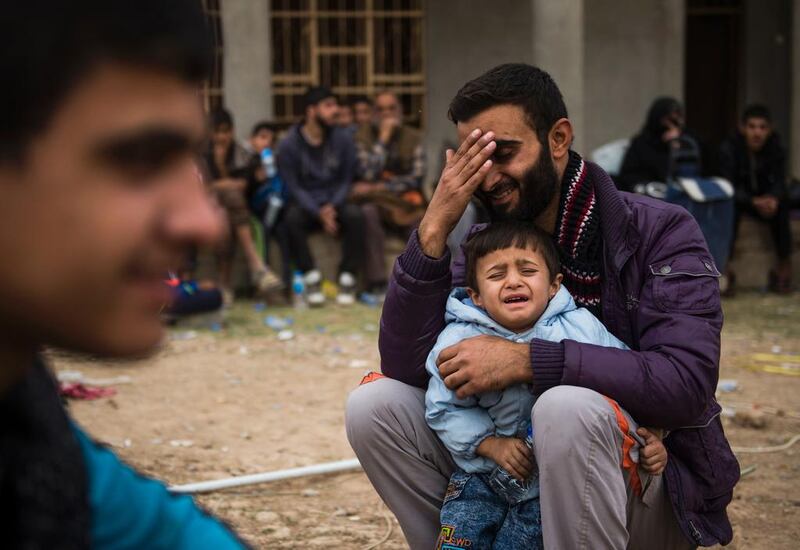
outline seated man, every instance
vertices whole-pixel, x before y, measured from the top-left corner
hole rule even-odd
[[[354,122],[354,115],[352,107],[350,103],[345,103],[340,105],[336,121],[337,125],[354,133],[357,129],[357,126]]]
[[[372,102],[367,96],[361,95],[357,95],[349,98],[344,104],[340,105],[340,110],[337,119],[337,124],[342,127],[348,129],[354,136],[362,126],[368,125],[372,122],[373,114],[373,106]]]
[[[171,494],[164,485],[123,464],[108,446],[96,443],[67,413],[41,350],[55,346],[74,352],[114,358],[140,357],[155,350],[165,339],[160,314],[172,295],[165,274],[176,269],[188,245],[211,245],[222,235],[223,222],[197,175],[194,154],[206,135],[199,90],[209,75],[213,49],[199,3],[193,0],[91,0],[64,2],[34,0],[5,4],[4,48],[0,52],[0,71],[9,82],[0,92],[6,111],[0,131],[0,301],[0,523],[4,549],[188,549],[229,550],[245,548],[228,527],[195,505],[189,496]]]
[[[347,105],[349,105],[353,115],[353,126],[357,129],[372,123],[372,119],[374,114],[374,109],[371,99],[364,95],[356,95],[347,100]]]
[[[385,230],[390,229],[407,239],[424,212],[424,201],[421,191],[422,181],[426,167],[421,131],[402,123],[402,111],[399,99],[394,93],[386,91],[378,94],[375,99],[376,118],[374,123],[361,126],[356,136],[362,180],[354,184],[351,194],[352,201],[361,203],[366,225],[365,261],[365,274],[369,291],[382,296],[385,292],[387,275],[385,261]]]
[[[449,452],[425,423],[426,360],[445,324],[445,308],[452,286],[464,285],[464,261],[452,265],[445,241],[474,194],[485,204],[493,220],[511,219],[534,224],[552,236],[562,267],[563,283],[579,306],[586,308],[631,349],[625,350],[569,340],[554,342],[539,338],[520,342],[483,334],[442,349],[436,360],[440,378],[461,399],[526,383],[538,397],[530,416],[536,440],[534,451],[539,471],[543,539],[545,548],[682,549],[730,542],[733,533],[725,511],[740,470],[724,434],[714,394],[718,377],[722,318],[716,269],[697,223],[685,209],[669,203],[618,191],[607,174],[572,150],[573,132],[559,88],[546,72],[525,64],[500,65],[464,85],[450,103],[449,118],[456,124],[461,146],[446,153],[447,161],[425,216],[396,263],[383,309],[379,342],[384,378],[363,384],[350,395],[346,413],[347,436],[372,484],[396,516],[412,549],[433,548],[440,529],[439,514],[455,466]],[[630,437],[641,425],[669,430],[664,442],[670,457],[664,474],[640,488],[627,468],[642,446]]]
[[[373,120],[374,110],[373,101],[368,97],[364,95],[358,95],[351,98],[348,102],[352,109],[353,113],[353,122],[358,128],[371,124]]]
[[[210,116],[211,142],[204,158],[211,187],[227,214],[230,230],[228,238],[217,252],[218,280],[228,305],[232,301],[231,274],[236,242],[241,245],[254,284],[259,292],[266,293],[279,289],[283,286],[280,280],[266,265],[255,245],[250,224],[250,212],[247,206],[246,194],[255,178],[255,173],[260,165],[260,158],[235,142],[233,134],[233,120],[231,115],[226,109],[213,110]]]
[[[358,206],[346,202],[353,180],[357,164],[355,148],[351,134],[345,129],[336,126],[338,107],[337,99],[328,88],[316,87],[308,90],[304,96],[305,114],[303,121],[291,127],[278,148],[278,170],[288,191],[289,203],[284,218],[295,267],[303,273],[309,306],[319,306],[325,303],[325,297],[321,290],[322,277],[312,258],[308,242],[309,231],[321,227],[327,234],[342,237],[342,257],[339,270],[337,303],[351,305],[355,299],[355,276],[362,266],[364,235],[363,216]]]
[[[779,136],[772,130],[770,112],[763,105],[751,105],[744,110],[737,134],[729,138],[720,146],[720,174],[732,183],[735,190],[736,220],[734,228],[734,245],[741,216],[746,214],[769,225],[777,257],[777,265],[769,274],[770,289],[779,293],[791,293],[791,235],[786,183],[786,153],[780,142]],[[735,275],[729,271],[730,285],[734,284]]]

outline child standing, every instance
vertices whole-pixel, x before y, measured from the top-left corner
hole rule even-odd
[[[623,349],[628,347],[608,332],[601,322],[586,309],[578,308],[568,291],[561,284],[562,276],[556,250],[549,235],[530,224],[510,222],[491,225],[468,241],[466,250],[467,288],[457,288],[451,294],[446,307],[446,325],[425,363],[431,376],[426,396],[426,420],[451,453],[458,468],[450,479],[441,512],[442,528],[437,548],[542,548],[541,524],[537,482],[531,449],[524,441],[531,424],[531,412],[536,398],[526,384],[461,399],[446,386],[439,373],[436,360],[442,350],[464,339],[484,334],[525,342],[535,338],[559,341],[566,339]],[[666,451],[659,439],[641,428],[645,443],[636,460],[651,474],[661,473],[666,463]]]

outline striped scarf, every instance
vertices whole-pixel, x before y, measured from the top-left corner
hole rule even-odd
[[[585,307],[601,319],[601,259],[602,241],[593,182],[588,178],[585,161],[576,153],[570,150],[570,157],[562,180],[561,195],[555,238],[562,266],[563,282],[579,306]]]

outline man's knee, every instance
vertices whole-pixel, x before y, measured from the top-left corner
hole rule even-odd
[[[381,216],[379,208],[375,203],[363,203],[360,207],[365,226],[372,230],[381,228],[382,223],[381,220]]]
[[[353,445],[353,437],[357,438],[362,434],[374,428],[378,417],[379,411],[382,407],[381,400],[381,380],[377,380],[357,387],[348,395],[345,412],[345,423],[348,437]]]
[[[304,217],[303,212],[300,208],[295,205],[290,205],[287,209],[284,215],[283,222],[290,228],[295,228],[304,224]]]
[[[364,214],[361,207],[358,205],[350,203],[346,203],[339,208],[339,216],[341,217],[342,221],[350,225],[361,225],[364,221]]]
[[[602,394],[586,388],[571,386],[557,386],[546,391],[538,397],[532,412],[532,421],[537,437],[546,437],[551,434],[556,434],[557,439],[568,438],[574,441],[582,437],[591,437],[598,429],[606,426],[610,428],[615,426],[611,421],[614,417],[614,412],[610,404]]]
[[[380,220],[380,211],[378,207],[375,203],[362,203],[360,207],[363,217],[367,220]]]
[[[398,429],[412,424],[416,416],[421,416],[424,420],[424,393],[419,389],[388,378],[382,378],[357,387],[349,394],[346,405],[345,420],[347,436],[352,447],[358,452],[360,442],[374,441],[377,434],[382,434],[393,426]]]

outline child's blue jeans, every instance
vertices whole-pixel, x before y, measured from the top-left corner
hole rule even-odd
[[[510,504],[507,499],[494,491],[488,484],[484,474],[470,474],[458,469],[450,478],[440,515],[442,525],[436,549],[450,550],[467,548],[471,550],[494,549],[513,549],[522,548],[539,550],[543,548],[539,497],[525,500],[516,504]]]

